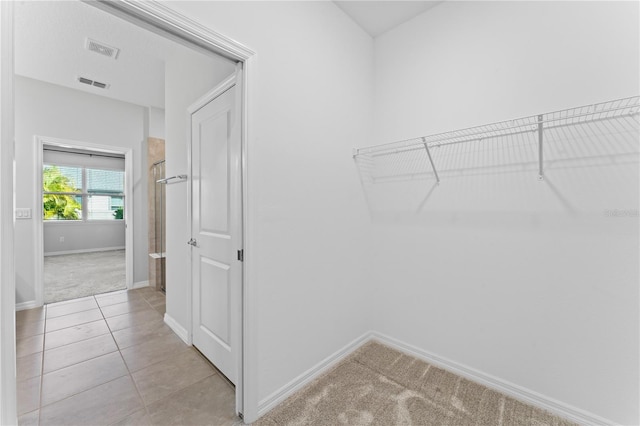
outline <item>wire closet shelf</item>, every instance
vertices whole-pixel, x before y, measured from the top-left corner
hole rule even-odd
[[[545,155],[545,143],[552,143],[562,135],[562,139],[594,139],[602,135],[621,134],[637,134],[640,110],[640,95],[615,100],[520,118],[426,136],[372,146],[353,149],[353,158],[374,162],[379,157],[408,154],[419,150],[425,154],[424,163],[430,166],[432,174],[439,184],[438,163],[432,154],[434,149],[459,144],[480,143],[484,141],[503,141],[511,139],[526,140],[536,145],[538,177],[541,181],[544,175]],[[573,134],[567,138],[567,133]]]

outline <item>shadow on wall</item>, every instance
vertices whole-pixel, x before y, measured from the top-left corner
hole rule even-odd
[[[477,227],[509,226],[571,229],[572,225],[583,225],[613,219],[638,219],[639,198],[640,128],[639,121],[640,97],[626,99],[493,124],[385,145],[360,149],[354,157],[362,182],[372,220],[381,223],[400,223],[423,226],[466,225]],[[543,178],[539,179],[539,130],[542,126]],[[430,162],[425,143],[427,143],[440,184]]]

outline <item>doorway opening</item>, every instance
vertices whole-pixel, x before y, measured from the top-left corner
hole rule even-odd
[[[200,53],[219,55],[234,62],[244,65],[244,73],[241,74],[242,88],[246,87],[245,83],[248,79],[248,65],[254,52],[220,34],[198,25],[194,26],[192,21],[160,4],[136,4],[124,2],[108,2],[83,3],[106,11],[110,14],[134,23],[138,27],[156,33],[167,39],[187,46]],[[241,414],[249,422],[257,418],[257,377],[255,369],[257,358],[254,345],[250,337],[255,335],[255,325],[250,314],[253,310],[250,306],[252,291],[247,287],[248,278],[247,263],[241,263],[242,272],[241,291],[242,299],[238,301],[237,312],[241,320],[236,330],[239,335],[238,341],[236,391],[236,412]],[[238,91],[239,107],[239,115],[241,135],[241,156],[240,160],[242,180],[239,195],[243,203],[246,207],[247,195],[246,190],[247,174],[245,158],[246,154],[247,114],[247,91],[243,89]],[[2,415],[3,418],[13,419],[15,396],[15,378],[8,377],[9,384],[2,389],[7,391],[3,393]],[[3,54],[13,50],[14,37],[11,30],[12,26],[3,26],[2,39],[3,58],[9,58],[7,62],[3,61],[4,68],[13,69],[13,55]],[[193,324],[189,322],[175,323],[170,316],[166,315],[165,322],[184,340],[190,343]],[[41,233],[34,238],[17,238],[22,245],[26,241],[30,244],[41,244],[37,258],[32,261],[39,263],[38,259],[44,259],[43,228],[37,225],[34,229],[34,234]],[[15,124],[13,120],[13,107],[2,108],[2,122],[3,132],[15,133]],[[15,79],[13,73],[2,73],[2,80],[3,94],[8,93],[12,98]],[[169,283],[167,294],[167,303],[168,307],[180,305],[184,300],[177,290],[172,295]],[[34,291],[39,292],[33,300],[28,291],[24,293],[17,291],[16,296],[20,299],[42,303],[44,299],[44,291],[38,291],[37,285]],[[15,357],[4,357],[2,361],[2,382],[6,377],[5,372],[15,369]],[[9,252],[4,244],[1,261],[4,265],[17,256],[23,265],[31,261]],[[28,284],[30,280],[24,280],[20,277],[9,280],[10,285],[5,293],[11,293],[16,291],[15,284],[21,285]],[[3,193],[9,193],[16,188],[16,182],[12,179],[3,179],[2,183]],[[15,353],[15,339],[3,339],[3,352]],[[16,307],[9,298],[3,297],[2,312],[12,312]],[[43,204],[43,195],[40,184],[37,192],[33,197],[35,201],[34,208],[34,214],[37,206]],[[92,84],[90,90],[106,90],[113,89],[117,86],[108,82],[100,85]],[[167,158],[167,174],[172,175],[177,170],[169,151]],[[2,13],[4,23],[9,12],[9,20],[13,20],[14,6],[3,6]],[[15,333],[10,330],[9,323],[3,320],[2,325],[3,336],[15,337]],[[11,228],[9,217],[3,213],[2,218],[2,226]],[[241,210],[240,222],[244,228],[247,221],[246,210]],[[247,240],[243,233],[240,250],[247,248]],[[22,232],[19,228],[8,234],[12,241],[14,233],[19,237]],[[5,153],[13,154],[14,148],[6,147],[3,151],[3,162]],[[249,262],[250,256],[243,257],[236,260],[243,262]],[[134,210],[125,206],[123,216]],[[171,241],[167,241],[167,252],[171,251]],[[82,122],[73,116],[80,127],[87,122]],[[23,148],[19,143],[15,151],[19,153]],[[78,77],[79,82],[85,84],[87,79]],[[173,150],[174,156],[177,151],[184,154],[184,147],[179,150]],[[135,151],[135,166],[140,158]],[[184,144],[184,132],[178,136]],[[146,140],[151,134],[145,134],[142,140]],[[42,281],[42,271],[39,279],[32,282]],[[36,150],[36,155],[42,155],[40,150]],[[167,197],[171,197],[170,190],[167,190]],[[136,268],[140,269],[140,264],[136,261]],[[38,80],[34,76],[25,78]],[[51,134],[56,135],[56,133],[42,132],[44,134]],[[125,201],[132,196],[124,196]],[[184,122],[184,113],[184,109],[181,116]],[[17,169],[22,167],[16,162]],[[128,277],[126,282],[133,282]],[[34,154],[28,153],[32,159]],[[50,122],[55,125],[55,119]],[[43,206],[41,213],[45,214]],[[82,135],[78,139],[85,139]],[[39,67],[40,70],[48,67]],[[132,272],[130,267],[127,272]],[[8,91],[3,88],[11,88]],[[43,164],[37,161],[35,164]],[[22,204],[21,199],[17,202]],[[172,217],[169,212],[167,216]],[[31,160],[31,165],[35,163]],[[181,324],[184,328],[180,329]]]
[[[39,171],[34,192],[38,198],[34,216],[40,222],[37,228],[36,299],[38,305],[70,300],[123,289],[132,288],[133,251],[132,246],[134,224],[131,219],[132,201],[132,149],[36,136],[37,170]]]

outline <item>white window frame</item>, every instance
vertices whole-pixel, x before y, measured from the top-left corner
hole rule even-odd
[[[45,166],[64,167],[73,167],[81,170],[81,192],[63,192],[45,191],[41,184],[41,203],[44,204],[43,197],[48,194],[61,195],[78,196],[82,198],[81,208],[82,208],[81,218],[77,219],[57,220],[53,219],[45,220],[43,216],[44,223],[59,223],[68,222],[73,223],[84,222],[97,223],[101,222],[116,223],[121,220],[124,221],[125,217],[121,219],[89,219],[88,200],[90,196],[100,196],[121,197],[124,203],[122,208],[126,208],[126,197],[125,192],[118,193],[88,192],[87,179],[87,170],[117,171],[122,172],[125,176],[125,187],[126,185],[126,174],[125,170],[120,170],[103,167],[93,167],[70,165],[52,162],[50,163],[43,162],[43,166],[40,171],[43,175]]]

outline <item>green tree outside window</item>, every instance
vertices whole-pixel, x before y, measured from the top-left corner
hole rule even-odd
[[[43,207],[45,220],[79,220],[82,207],[74,195],[70,195],[70,193],[79,193],[82,191],[74,185],[70,178],[64,176],[56,166],[45,166],[43,173]]]

